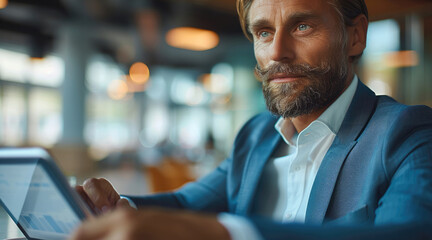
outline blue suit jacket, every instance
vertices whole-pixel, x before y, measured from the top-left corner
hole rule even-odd
[[[417,232],[428,233],[430,228],[419,227],[421,223],[432,223],[432,110],[424,106],[405,106],[386,96],[377,96],[366,86],[359,82],[355,95],[336,138],[324,158],[313,185],[307,209],[305,225],[282,224],[254,217],[253,207],[256,192],[265,164],[273,152],[282,141],[280,135],[273,129],[277,118],[267,113],[260,114],[248,121],[237,135],[231,155],[213,172],[200,180],[186,185],[177,192],[145,197],[130,197],[137,205],[153,205],[213,212],[228,212],[247,217],[253,221],[264,237],[274,239],[289,237],[309,236],[312,240],[315,236],[345,237],[365,233],[365,227],[373,234],[377,236],[395,231],[385,227],[366,227],[370,225],[380,226],[387,225],[400,225],[398,237],[404,236],[402,231],[409,233],[413,225]]]

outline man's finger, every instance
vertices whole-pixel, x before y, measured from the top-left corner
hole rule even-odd
[[[83,186],[75,186],[75,189],[76,191],[87,204],[91,210],[96,211],[95,207],[93,203],[88,196],[84,190]]]
[[[83,185],[83,189],[91,201],[97,209],[101,212],[108,209],[114,208],[116,203],[120,198],[119,194],[115,191],[111,184],[105,179],[101,178],[97,179],[96,178],[92,178],[85,181]]]

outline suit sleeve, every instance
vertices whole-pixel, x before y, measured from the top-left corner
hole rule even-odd
[[[138,207],[147,206],[156,206],[181,209],[200,210],[208,212],[220,212],[227,211],[226,182],[227,168],[231,161],[231,157],[224,161],[213,171],[208,175],[195,182],[188,183],[179,190],[175,192],[165,193],[146,196],[126,196],[135,203]]]
[[[383,145],[383,165],[389,182],[389,186],[386,192],[380,200],[376,212],[375,225],[421,222],[432,222],[432,115],[430,109],[423,109],[426,107],[408,107],[392,125],[390,132],[389,140]]]

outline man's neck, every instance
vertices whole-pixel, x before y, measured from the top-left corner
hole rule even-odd
[[[291,119],[292,122],[297,132],[299,133],[309,126],[312,122],[319,118],[324,111],[347,89],[350,85],[354,77],[354,73],[350,70],[348,75],[347,80],[343,89],[340,93],[333,101],[323,108],[320,109],[309,114],[302,115]]]

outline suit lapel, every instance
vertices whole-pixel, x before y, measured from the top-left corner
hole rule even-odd
[[[279,134],[275,131],[270,131],[264,136],[263,140],[256,144],[258,145],[249,156],[250,156],[246,163],[246,167],[244,168],[243,177],[240,188],[239,192],[238,201],[239,204],[236,209],[236,213],[240,215],[249,215],[258,185],[260,179],[265,165],[280,142],[281,138]]]
[[[332,145],[325,156],[315,179],[309,199],[306,215],[306,223],[321,224],[324,220],[339,173],[347,156],[356,144],[358,138],[365,127],[376,107],[376,97],[374,93],[362,83],[359,80],[357,89],[340,129]]]
[[[319,224],[323,222],[333,191],[340,170],[346,157],[352,149],[355,146],[356,142],[350,142],[352,143],[344,144],[332,145],[332,146],[327,153],[321,165],[313,185],[309,199],[308,206],[306,214],[306,223]]]

